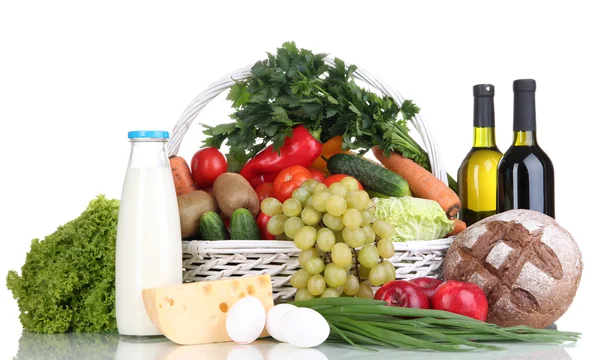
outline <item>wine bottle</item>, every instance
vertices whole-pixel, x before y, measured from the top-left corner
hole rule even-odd
[[[515,80],[513,84],[514,98],[514,142],[500,161],[498,169],[498,190],[497,205],[498,213],[513,209],[528,209],[538,211],[552,217],[555,217],[554,186],[554,170],[553,165],[549,157],[538,145],[536,135],[536,116],[535,101],[536,81],[531,79]]]
[[[474,136],[474,141],[471,149],[464,159],[458,171],[459,195],[462,207],[459,216],[468,226],[486,217],[496,214],[496,203],[497,167],[502,154],[496,145],[495,140],[494,86],[489,84],[481,84],[473,86],[474,106],[473,126]]]

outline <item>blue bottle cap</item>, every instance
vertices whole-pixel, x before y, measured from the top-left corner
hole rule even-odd
[[[158,139],[168,139],[170,134],[166,131],[148,130],[142,130],[140,131],[132,131],[128,132],[128,138],[131,139],[137,138]]]

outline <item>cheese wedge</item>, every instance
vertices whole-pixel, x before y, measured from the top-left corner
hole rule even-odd
[[[198,282],[169,287],[146,289],[142,291],[145,308],[150,318],[159,331],[173,342],[183,345],[201,344],[232,341],[226,331],[226,317],[228,311],[236,301],[246,296],[253,296],[259,299],[267,312],[274,306],[271,282],[269,274],[251,277],[235,278],[213,281]],[[261,337],[268,336],[267,330],[263,330]]]

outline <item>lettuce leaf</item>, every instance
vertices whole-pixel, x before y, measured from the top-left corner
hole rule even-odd
[[[376,199],[376,210],[375,214],[378,219],[385,220],[394,226],[395,230],[395,234],[391,240],[399,242],[417,240],[433,240],[443,238],[453,229],[454,225],[452,221],[448,219],[445,213],[441,207],[437,202],[430,200],[411,197],[407,197],[398,198]]]
[[[102,194],[90,202],[88,208],[76,219],[60,227],[42,241],[34,238],[19,277],[16,271],[9,271],[7,278],[7,286],[17,301],[20,311],[20,321],[26,330],[45,333],[60,333],[69,331],[84,332],[116,331],[115,300],[115,258],[116,226],[118,217],[119,201],[106,199]]]

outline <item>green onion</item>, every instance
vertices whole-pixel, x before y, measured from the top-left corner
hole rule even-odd
[[[378,346],[416,350],[423,349],[451,352],[460,352],[476,350],[505,350],[501,347],[483,344],[478,342],[510,342],[553,343],[576,342],[582,334],[575,332],[567,332],[545,329],[537,329],[524,326],[518,326],[505,328],[460,315],[444,311],[406,308],[389,306],[383,301],[346,297],[348,298],[322,298],[292,302],[294,306],[311,308],[323,315],[332,330],[328,342],[347,343],[365,350],[375,350],[364,346]]]

